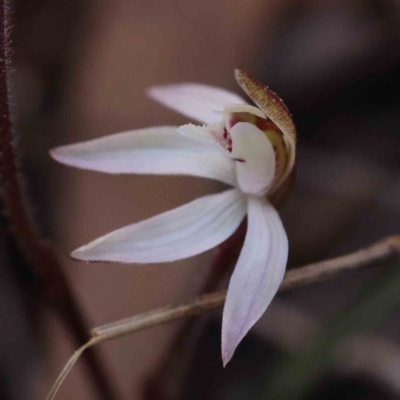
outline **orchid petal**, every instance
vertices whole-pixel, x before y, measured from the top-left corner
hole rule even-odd
[[[210,86],[199,84],[187,83],[183,84],[165,85],[153,87],[148,89],[147,93],[153,100],[157,101],[165,106],[202,123],[208,124],[212,124],[221,120],[221,115],[213,111],[222,111],[227,104],[233,103],[246,104],[246,102],[238,95],[222,89]]]
[[[237,160],[236,168],[238,185],[243,192],[253,194],[261,194],[267,191],[275,176],[275,153],[272,145],[265,134],[253,124],[246,122],[239,122],[232,128],[230,132],[232,140],[232,151],[231,156]]]
[[[234,164],[215,144],[206,144],[180,134],[176,131],[177,127],[155,127],[110,135],[102,138],[56,148],[50,151],[53,158],[62,163],[79,168],[115,174],[131,173],[142,174],[181,175],[190,175],[218,180],[231,185],[236,185]]]
[[[233,234],[246,214],[246,198],[238,189],[232,189],[219,194],[209,195],[193,201],[185,205],[143,221],[117,230],[95,240],[71,253],[72,258],[87,261],[106,261],[126,263],[148,263],[167,262],[187,258],[206,251],[220,244]]]
[[[254,197],[250,197],[248,201],[248,228],[244,244],[236,266],[230,281],[223,316],[222,339],[222,355],[224,366],[228,363],[238,345],[250,329],[266,310],[279,287],[284,275],[288,254],[288,242],[286,234],[278,213],[266,200]]]

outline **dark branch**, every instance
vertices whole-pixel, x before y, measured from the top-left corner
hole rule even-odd
[[[10,114],[10,109],[8,79],[10,46],[9,29],[7,22],[8,3],[3,0],[0,3],[0,175],[2,186],[5,212],[12,232],[19,248],[24,258],[33,268],[43,282],[45,299],[65,323],[73,338],[75,343],[79,345],[87,340],[86,326],[84,319],[74,298],[60,264],[55,254],[49,245],[41,239],[35,227],[33,217],[20,175],[19,161],[16,155],[17,151],[17,144],[13,134],[13,129]],[[95,387],[101,399],[108,400],[115,398],[107,376],[101,365],[97,354],[92,351],[87,353],[85,360]]]

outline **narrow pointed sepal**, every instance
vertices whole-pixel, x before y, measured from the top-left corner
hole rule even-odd
[[[255,197],[248,197],[248,226],[244,245],[230,281],[223,314],[222,341],[222,357],[224,366],[230,361],[238,345],[251,328],[263,314],[278,290],[284,275],[288,254],[288,240],[279,215],[267,200]]]
[[[235,185],[235,172],[233,163],[221,151],[214,143],[203,143],[196,139],[185,136],[177,132],[177,127],[164,126],[141,129],[119,133],[79,143],[58,147],[50,151],[52,158],[61,163],[78,168],[112,174],[125,174],[188,175],[215,179],[231,185]]]
[[[238,189],[232,189],[221,193],[202,197],[180,207],[132,225],[117,230],[97,239],[90,243],[77,249],[70,254],[72,258],[84,261],[99,261],[127,263],[148,263],[169,262],[186,258],[202,253],[220,244],[233,234],[245,216],[246,212],[246,197]]]
[[[222,111],[227,104],[246,104],[244,100],[239,96],[226,90],[211,86],[202,84],[186,83],[180,84],[173,84],[151,87],[146,91],[149,97],[165,106],[199,122],[207,124],[211,124],[221,121],[221,116],[214,111]]]

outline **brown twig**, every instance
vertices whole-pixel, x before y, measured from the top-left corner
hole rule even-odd
[[[20,176],[18,159],[16,155],[16,144],[13,134],[13,129],[10,116],[8,79],[9,55],[9,29],[7,22],[8,3],[4,0],[0,4],[0,175],[2,186],[5,212],[17,244],[25,260],[31,265],[42,281],[45,298],[65,323],[76,343],[80,344],[87,339],[86,326],[84,319],[74,298],[59,262],[52,248],[40,238],[35,226],[31,211]],[[109,383],[108,377],[102,367],[97,354],[92,351],[87,353],[85,360],[93,382],[101,398],[105,400],[109,400],[115,397]]]
[[[391,260],[400,255],[400,235],[396,235],[378,242],[368,247],[347,255],[304,266],[294,270],[290,270],[286,273],[281,285],[279,291],[287,290],[312,283],[322,281],[343,272],[363,268],[372,267]],[[153,311],[113,323],[92,329],[91,333],[93,338],[102,338],[102,341],[118,337],[159,324],[186,317],[199,315],[210,310],[221,307],[224,303],[227,290],[222,290],[214,293],[204,295],[187,304],[176,307],[168,307]]]
[[[223,290],[202,296],[189,303],[175,307],[166,307],[92,329],[92,339],[77,351],[64,368],[52,389],[47,399],[53,399],[58,389],[68,373],[84,350],[96,344],[165,323],[180,319],[199,315],[211,310],[221,307],[224,303],[227,290]],[[343,272],[376,266],[394,260],[400,256],[400,234],[385,239],[367,247],[350,254],[316,263],[310,264],[294,270],[289,270],[286,274],[279,290],[283,291],[328,279]]]

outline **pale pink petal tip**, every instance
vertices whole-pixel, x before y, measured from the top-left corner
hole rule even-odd
[[[147,88],[145,92],[148,97],[153,100],[157,101],[159,100],[159,96],[158,94],[160,91],[159,89],[161,89],[161,93],[162,93],[163,86],[153,86],[148,88]]]
[[[222,357],[223,367],[225,368],[232,358],[233,355],[236,348],[230,353],[226,352],[227,351],[222,351]]]
[[[49,151],[50,156],[56,161],[61,162],[62,158],[61,156],[62,152],[62,147],[57,147],[50,150]]]
[[[79,158],[79,153],[76,154],[74,146],[79,147],[76,145],[65,145],[67,146],[62,146],[54,148],[49,151],[51,158],[60,163],[63,164],[74,167],[81,167],[80,156]]]
[[[79,248],[71,252],[69,256],[74,260],[81,261],[86,261],[80,256],[81,254],[81,252]]]

